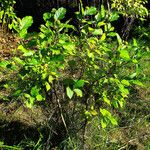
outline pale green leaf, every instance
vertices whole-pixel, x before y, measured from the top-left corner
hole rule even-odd
[[[42,101],[43,99],[42,95],[38,94],[36,97],[37,101]]]
[[[132,80],[132,83],[137,85],[140,86],[144,86],[142,82],[138,80]]]
[[[118,125],[117,120],[112,116],[110,117],[109,118],[109,119],[113,125]]]
[[[76,96],[82,97],[83,95],[82,91],[79,89],[74,89],[74,92],[78,95]]]
[[[69,98],[70,100],[72,98],[74,93],[73,92],[70,88],[71,87],[67,87],[67,89],[66,87],[67,95]]]
[[[130,56],[128,51],[124,49],[119,51],[120,53],[120,57],[124,59],[125,60],[130,60]]]
[[[45,82],[46,89],[48,92],[51,88],[50,84],[47,82]]]
[[[60,8],[55,12],[54,19],[56,20],[60,20],[64,18],[66,13],[66,9],[62,7]]]
[[[121,82],[123,84],[127,86],[131,85],[130,84],[128,80],[123,79]]]
[[[119,16],[118,13],[114,12],[115,13],[111,13],[109,20],[111,21],[115,21],[118,20]]]
[[[53,76],[49,75],[48,79],[49,83],[52,83],[54,79]]]
[[[90,7],[87,7],[85,11],[84,10],[84,15],[95,15],[97,11],[96,7],[92,7],[94,6]]]
[[[98,35],[102,35],[103,34],[103,30],[101,28],[99,29],[93,29],[95,30],[91,33],[96,36]]]
[[[116,33],[117,39],[117,40],[120,46],[122,44],[122,40],[118,33]]]
[[[106,128],[107,124],[102,118],[101,120],[101,125],[103,129]]]
[[[96,116],[98,114],[96,110],[91,110],[90,113],[94,116]]]
[[[106,33],[103,33],[101,37],[100,41],[104,41],[106,38]]]
[[[103,19],[105,16],[105,10],[104,5],[101,5],[101,15]]]

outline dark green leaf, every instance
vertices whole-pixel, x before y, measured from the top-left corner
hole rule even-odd
[[[80,88],[84,86],[85,80],[73,80],[75,81],[74,88]]]

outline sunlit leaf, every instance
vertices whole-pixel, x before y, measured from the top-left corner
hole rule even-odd
[[[130,84],[128,80],[123,79],[121,82],[123,84],[127,86],[131,85]]]
[[[83,95],[82,91],[79,89],[74,89],[73,91],[78,95],[76,96],[82,97]]]
[[[116,33],[118,43],[120,44],[118,45],[122,44],[122,40],[120,36],[118,36],[120,35]]]
[[[118,125],[117,120],[112,116],[110,117],[109,118],[110,122],[111,120],[112,125]]]
[[[118,13],[114,12],[115,13],[111,13],[109,20],[111,21],[115,21],[118,20],[119,16]]]
[[[105,16],[105,9],[104,5],[101,5],[101,15],[103,19]]]
[[[139,86],[144,86],[142,82],[138,80],[133,80],[131,81],[134,85],[135,84]]]
[[[43,16],[43,18],[45,21],[50,19],[52,17],[51,13],[44,13]]]
[[[110,117],[111,115],[111,114],[108,110],[100,108],[100,111],[102,115],[106,117]]]
[[[49,83],[52,83],[54,79],[53,76],[50,75],[48,78]]]
[[[66,13],[66,9],[62,7],[60,8],[55,12],[54,19],[56,20],[60,20],[64,18]]]
[[[102,118],[101,120],[101,125],[103,129],[106,128],[107,124]]]
[[[96,36],[98,35],[102,35],[103,34],[103,30],[101,28],[99,29],[93,29],[95,30],[91,33]]]
[[[106,38],[106,33],[103,33],[100,40],[101,42],[105,40]]]
[[[119,51],[120,53],[120,57],[124,59],[125,60],[130,60],[130,56],[128,51],[124,49]]]
[[[38,94],[36,97],[37,101],[42,101],[43,99],[42,95]]]
[[[27,16],[23,18],[20,22],[20,32],[19,33],[20,37],[24,38],[25,37],[27,33],[27,29],[33,24],[33,20],[32,16]]]
[[[71,87],[67,87],[67,89],[66,87],[67,95],[69,98],[70,100],[72,98],[74,93],[73,92],[70,88]]]
[[[51,88],[50,84],[47,82],[45,82],[46,89],[48,92]]]
[[[97,10],[96,7],[92,7],[94,6],[90,7],[87,7],[85,11],[84,10],[84,15],[92,15],[96,14]]]

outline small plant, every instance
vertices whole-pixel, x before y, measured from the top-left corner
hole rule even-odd
[[[0,0],[1,7],[0,8],[0,23],[2,27],[3,30],[7,30],[12,23],[14,19],[17,19],[17,17],[14,11],[14,4],[17,2],[14,0]]]

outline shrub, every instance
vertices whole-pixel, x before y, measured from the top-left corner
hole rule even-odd
[[[119,35],[115,32],[111,22],[118,19],[118,13],[108,13],[102,5],[100,10],[98,10],[94,7],[81,8],[80,12],[76,12],[79,23],[79,29],[80,35],[76,36],[72,35],[69,30],[77,30],[74,26],[69,24],[69,20],[62,24],[61,20],[65,17],[66,9],[60,7],[58,10],[54,9],[49,13],[45,13],[43,17],[45,24],[41,25],[39,33],[34,37],[28,39],[27,29],[32,23],[32,17],[28,16],[19,21],[19,23],[12,25],[21,37],[27,39],[27,40],[18,47],[21,53],[20,57],[15,57],[8,61],[1,61],[0,66],[6,69],[15,70],[16,76],[13,84],[11,80],[11,86],[8,82],[4,87],[13,87],[13,93],[11,93],[11,99],[18,99],[24,102],[30,109],[35,104],[41,103],[45,105],[49,105],[57,110],[56,116],[57,114],[61,119],[67,134],[74,129],[77,131],[81,128],[85,128],[86,124],[90,122],[95,116],[99,116],[102,129],[111,124],[117,126],[117,120],[113,115],[114,109],[121,109],[124,107],[130,91],[128,88],[135,84],[142,85],[138,78],[140,75],[141,69],[139,65],[139,61],[144,50],[138,44],[135,39],[130,43],[122,40]]]

